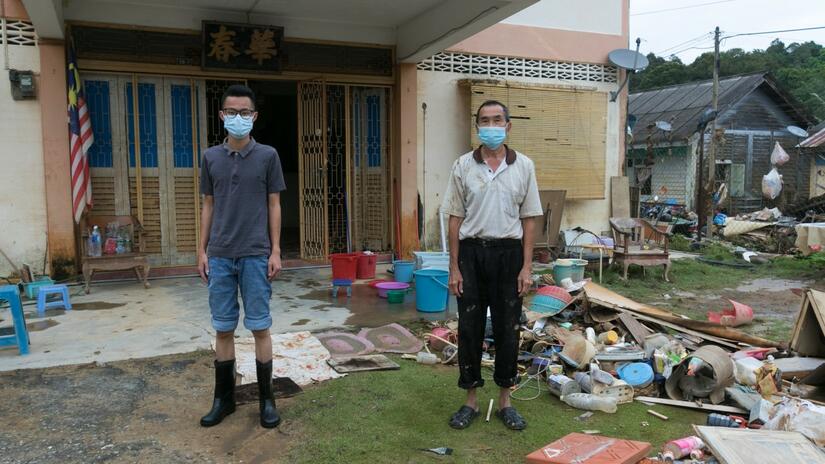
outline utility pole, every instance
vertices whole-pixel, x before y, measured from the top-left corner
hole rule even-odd
[[[711,128],[710,148],[708,157],[709,173],[708,178],[707,201],[709,205],[707,213],[707,237],[709,238],[713,236],[714,225],[713,221],[715,214],[713,196],[715,192],[716,165],[717,141],[717,131],[716,118],[714,117]],[[712,107],[714,112],[718,115],[718,95],[719,81],[720,59],[720,30],[718,26],[715,28],[714,41],[714,61],[713,74],[712,97]]]

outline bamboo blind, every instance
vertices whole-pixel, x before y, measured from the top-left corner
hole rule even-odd
[[[535,162],[537,181],[540,190],[567,190],[567,199],[605,199],[605,175],[607,96],[604,92],[491,83],[471,83],[471,111],[472,115],[485,100],[497,100],[507,105],[510,111],[512,127],[506,143],[511,147],[523,153]],[[471,142],[474,147],[480,144],[476,131],[472,129]]]

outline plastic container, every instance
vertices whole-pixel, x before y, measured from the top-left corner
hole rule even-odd
[[[435,354],[424,352],[418,352],[416,356],[416,362],[423,364],[431,364],[429,365],[435,364],[439,361]]]
[[[704,442],[698,437],[694,436],[690,436],[666,443],[663,449],[663,453],[671,453],[675,459],[677,459],[688,456],[695,450],[700,450],[704,448]]]
[[[761,368],[763,366],[763,362],[752,357],[746,357],[735,360],[735,378],[738,383],[749,386],[755,386],[757,382],[756,370]]]
[[[654,376],[653,368],[649,364],[640,362],[628,363],[621,366],[616,369],[618,377],[634,388],[644,388],[648,386],[653,382]]]
[[[387,299],[389,303],[396,304],[403,303],[406,294],[406,290],[387,290]]]
[[[555,282],[560,282],[564,279],[569,278],[575,283],[584,279],[584,271],[589,261],[582,259],[559,259],[554,262],[553,269],[553,277]]]
[[[598,396],[586,393],[572,393],[561,397],[562,401],[571,406],[578,409],[596,411],[601,411],[607,413],[615,413],[617,410],[617,403],[615,398]]]
[[[102,239],[99,227],[95,225],[91,234],[90,239],[90,248],[89,252],[90,256],[94,257],[98,257],[102,256]]]
[[[433,268],[436,269],[449,270],[449,252],[431,252],[417,251],[412,253],[415,257],[415,264],[416,270]]]
[[[376,274],[377,255],[373,254],[360,253],[358,256],[356,273],[358,279],[374,279]]]
[[[406,283],[396,282],[383,282],[376,284],[375,288],[378,290],[378,296],[381,298],[388,298],[388,292],[395,290],[404,290],[408,289],[410,285]]]
[[[425,312],[440,312],[446,310],[449,297],[448,287],[449,279],[449,272],[439,269],[423,269],[414,272],[416,289],[416,307],[418,311]]]
[[[38,295],[39,291],[39,287],[53,285],[54,281],[47,276],[43,276],[37,277],[35,281],[25,284],[24,288],[26,296],[30,299],[36,299]]]
[[[574,380],[562,374],[548,375],[548,383],[549,391],[554,395],[558,397],[562,397],[567,395],[580,393],[581,391],[580,385]]]
[[[394,281],[399,282],[409,283],[413,281],[415,263],[412,261],[394,261]]]
[[[617,332],[613,330],[609,330],[600,334],[597,339],[599,343],[607,345],[612,345],[616,344],[619,340],[619,336]]]
[[[353,281],[357,280],[357,272],[359,253],[342,253],[338,254],[333,254],[329,256],[332,266],[332,279],[347,279]]]

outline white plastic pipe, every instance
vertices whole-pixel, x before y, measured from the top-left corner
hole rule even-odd
[[[439,214],[438,212],[439,218],[441,238],[441,244],[442,252],[447,252],[447,243],[445,227],[444,222],[444,216],[439,208]]]

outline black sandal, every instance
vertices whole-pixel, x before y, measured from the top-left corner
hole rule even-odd
[[[472,422],[479,414],[479,411],[473,409],[467,405],[463,405],[458,411],[453,414],[449,422],[450,427],[457,429],[464,429],[468,427]]]
[[[506,407],[497,411],[495,416],[499,417],[507,428],[513,430],[524,430],[528,424],[521,415],[512,407]]]

